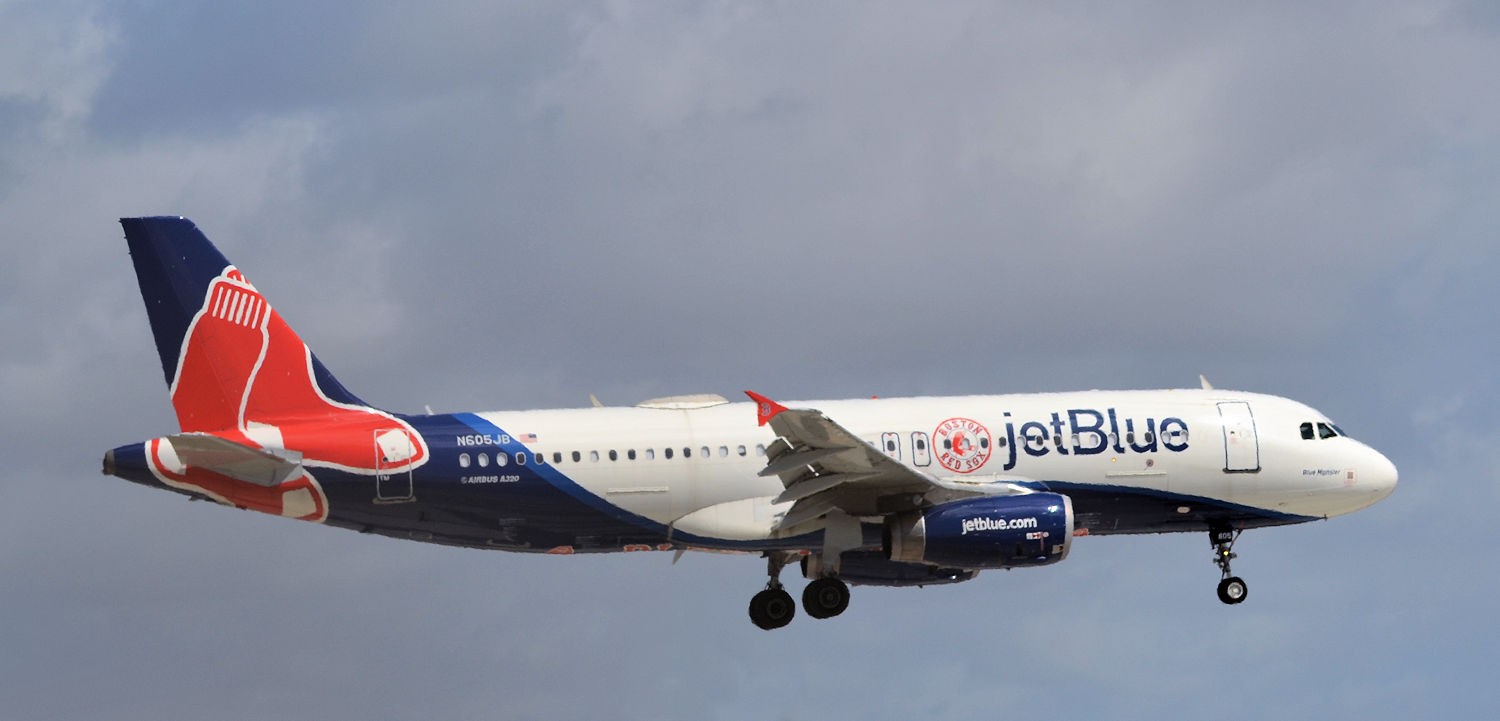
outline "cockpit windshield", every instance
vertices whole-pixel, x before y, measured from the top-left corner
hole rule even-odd
[[[1320,440],[1347,435],[1341,429],[1332,424],[1324,422],[1305,422],[1300,425],[1301,437],[1306,440]]]

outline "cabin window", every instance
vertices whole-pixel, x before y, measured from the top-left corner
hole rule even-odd
[[[534,463],[538,465],[545,465],[546,461],[545,454],[542,452],[534,452],[533,457]]]
[[[982,436],[979,441],[979,445],[981,449],[987,450],[990,445],[990,438]]]
[[[673,449],[670,447],[664,449],[663,453],[665,459],[671,459],[673,456]]]
[[[1046,433],[1033,429],[1025,433],[1022,442],[1028,448],[1043,449],[1047,440]]]
[[[924,437],[917,437],[915,440],[915,447],[918,452],[927,451],[926,440]]]
[[[996,438],[995,441],[996,446],[1000,448],[1005,448],[1008,444],[1008,439],[1003,436],[1002,437]]]
[[[647,448],[649,449],[645,449],[645,460],[655,460],[655,453],[654,449]]]
[[[745,445],[737,445],[737,454],[742,457],[747,456],[747,449]]]
[[[485,453],[479,453],[476,458],[478,466],[482,468],[489,466],[489,456]]]
[[[496,466],[501,467],[508,465],[509,461],[509,455],[502,451],[495,454],[495,462]]]
[[[526,465],[527,460],[527,456],[525,452],[518,451],[515,455],[515,460],[517,464],[522,466]]]
[[[590,462],[598,462],[600,459],[600,453],[596,450],[592,450],[589,452]]]
[[[756,454],[758,456],[766,456],[766,447],[762,444],[757,444],[755,448]]]
[[[727,446],[719,446],[719,454],[721,458],[729,456],[729,450]]]
[[[571,452],[571,457],[573,462],[581,462],[581,453],[575,450]]]
[[[553,452],[553,463],[561,463],[563,459],[563,456],[561,452]]]
[[[705,446],[700,449],[701,453],[701,457],[708,459],[712,456],[710,447]]]
[[[471,464],[471,456],[467,453],[461,453],[458,458],[458,463],[461,468],[468,468]]]
[[[608,456],[611,461],[618,461],[618,456],[617,451],[613,449],[608,450]]]
[[[628,460],[636,460],[637,456],[635,449],[628,449],[626,454]]]
[[[692,454],[692,449],[689,447],[684,447],[682,450],[682,456],[685,458],[691,458]]]

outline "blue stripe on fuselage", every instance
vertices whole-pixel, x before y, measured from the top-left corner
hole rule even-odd
[[[734,541],[704,537],[672,530],[667,525],[632,512],[613,504],[584,488],[557,468],[553,463],[537,464],[533,461],[524,466],[507,466],[508,470],[535,477],[546,483],[550,488],[571,498],[577,504],[568,504],[561,498],[556,499],[557,514],[554,518],[531,519],[538,523],[557,523],[551,530],[566,533],[574,533],[572,528],[586,507],[602,515],[588,525],[597,527],[585,535],[639,535],[643,532],[657,535],[663,541],[715,548],[745,550],[760,550],[772,548],[816,548],[821,532],[792,538],[749,541]],[[514,457],[518,453],[524,453],[533,460],[535,453],[511,434],[482,417],[472,413],[459,413],[451,417],[479,434],[497,442],[493,445]],[[418,423],[420,418],[408,418],[409,422]],[[600,523],[606,518],[614,523]]]

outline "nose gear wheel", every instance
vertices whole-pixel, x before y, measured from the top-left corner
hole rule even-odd
[[[1248,587],[1244,580],[1232,574],[1230,563],[1237,556],[1232,549],[1243,529],[1219,528],[1210,530],[1210,539],[1214,549],[1214,562],[1221,570],[1221,579],[1217,588],[1217,595],[1223,603],[1233,605],[1244,601],[1248,593]]]

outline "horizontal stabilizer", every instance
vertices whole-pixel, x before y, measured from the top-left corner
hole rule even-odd
[[[166,438],[179,461],[187,466],[204,469],[250,483],[273,488],[302,472],[300,454],[288,451],[286,457],[212,435],[194,433],[174,435]]]

